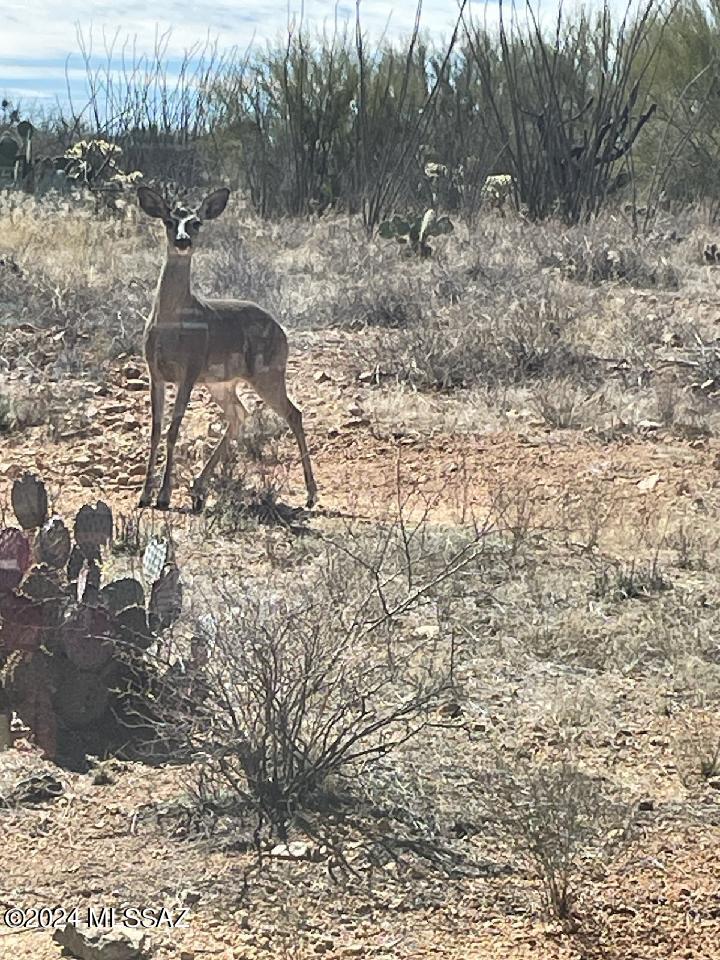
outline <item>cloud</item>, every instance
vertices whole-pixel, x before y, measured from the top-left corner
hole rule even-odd
[[[78,36],[95,65],[105,66],[110,51],[116,58],[114,68],[123,52],[130,63],[143,56],[151,58],[158,47],[172,68],[188,50],[202,48],[205,43],[216,43],[219,53],[234,48],[244,52],[253,41],[257,47],[283,42],[290,21],[297,27],[301,21],[308,30],[332,32],[335,23],[354,22],[355,0],[290,0],[286,4],[271,0],[257,0],[241,6],[234,0],[215,0],[211,5],[190,0],[128,0],[122,5],[110,0],[5,0],[0,38],[0,92],[13,96],[65,96],[67,79],[76,93],[83,93],[85,74]],[[390,39],[408,37],[414,25],[416,0],[360,0],[360,17],[370,49],[383,35]],[[458,0],[424,0],[420,28],[439,41],[449,39],[458,12]],[[468,8],[477,24],[497,24],[499,3],[474,0]],[[557,6],[540,2],[540,20],[552,20],[557,15]],[[569,4],[565,13],[573,15]]]
[[[0,34],[0,58],[58,58],[77,51],[77,24],[81,25],[86,34],[92,32],[95,50],[102,52],[104,35],[108,40],[118,33],[122,37],[137,38],[138,49],[149,55],[152,51],[156,36],[171,31],[167,52],[177,57],[208,35],[222,46],[246,47],[255,35],[259,41],[272,40],[286,32],[288,20],[288,6],[266,0],[242,6],[228,2],[199,4],[193,0],[158,0],[154,4],[132,0],[122,5],[94,0],[6,0],[3,12],[3,28]],[[390,17],[390,33],[402,34],[411,30],[416,6],[412,0],[400,0],[391,7],[383,0],[361,0],[361,20],[368,33],[379,35]],[[302,9],[306,26],[332,27],[336,11],[335,3],[324,0],[289,0],[290,17],[299,22]],[[427,0],[423,8],[422,24],[432,33],[447,33],[451,28],[456,12],[455,4],[437,0]],[[345,12],[354,18],[354,4],[346,2],[337,13],[342,21]]]
[[[80,45],[90,55],[92,64],[104,68],[111,53],[117,68],[123,55],[129,64],[144,56],[152,59],[159,48],[171,68],[190,50],[199,50],[206,44],[216,44],[220,53],[234,48],[244,52],[252,42],[259,47],[284,41],[290,22],[297,28],[301,22],[306,29],[331,32],[336,22],[355,22],[354,0],[339,0],[338,4],[324,0],[289,0],[289,4],[263,0],[240,6],[235,0],[218,0],[209,6],[192,0],[128,0],[122,5],[106,0],[5,0],[0,38],[0,93],[16,100],[66,98],[68,83],[75,97],[84,95],[86,74]],[[361,22],[370,42],[377,41],[385,32],[388,37],[409,35],[415,19],[415,0],[399,0],[390,7],[385,0],[360,0]],[[425,0],[421,22],[423,29],[438,38],[449,35],[457,12],[452,0]]]

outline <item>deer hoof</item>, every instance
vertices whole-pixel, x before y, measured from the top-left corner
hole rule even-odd
[[[306,508],[312,508],[316,504],[317,500],[317,492],[313,491],[312,493],[309,493],[306,502]]]
[[[169,495],[164,495],[160,494],[156,501],[155,508],[159,510],[168,510],[170,503],[170,499]]]
[[[151,505],[152,496],[151,493],[143,493],[140,498],[138,502],[138,507],[141,509],[148,507]]]

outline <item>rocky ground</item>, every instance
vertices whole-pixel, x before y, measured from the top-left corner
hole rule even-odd
[[[453,697],[435,705],[421,734],[374,767],[352,769],[350,791],[362,804],[296,817],[286,841],[265,835],[257,847],[252,817],[207,811],[197,800],[197,765],[152,765],[108,759],[82,774],[55,768],[24,740],[0,756],[0,960],[55,960],[62,952],[48,930],[13,929],[1,919],[9,908],[109,909],[150,908],[163,920],[147,929],[143,950],[162,960],[266,958],[604,958],[710,958],[719,955],[720,907],[720,608],[716,585],[720,566],[717,318],[720,314],[717,270],[703,264],[694,234],[637,243],[617,218],[585,232],[547,224],[540,235],[514,218],[487,218],[472,235],[459,230],[430,262],[416,262],[341,221],[276,225],[249,219],[228,222],[198,266],[198,284],[220,295],[241,289],[292,321],[289,390],[301,407],[321,498],[309,512],[295,441],[247,396],[253,415],[231,474],[214,485],[204,517],[190,514],[187,488],[222,429],[219,412],[201,388],[195,391],[180,435],[173,510],[137,512],[149,433],[147,378],[137,346],[160,258],[153,229],[128,218],[112,224],[47,207],[11,213],[12,268],[0,276],[0,522],[13,523],[8,503],[12,481],[29,468],[44,477],[54,509],[69,518],[81,504],[104,499],[116,517],[117,569],[137,572],[140,545],[152,532],[172,536],[193,616],[214,598],[221,579],[277,590],[314,573],[310,555],[329,541],[366,537],[390,524],[447,542],[471,534],[491,546],[481,565],[464,578],[460,597],[448,590],[444,624],[406,621],[418,650],[444,630],[457,642]],[[575,800],[571,789],[530,778],[566,758],[595,786],[623,802],[593,843],[579,843],[566,864],[575,897],[570,917],[560,922],[545,901],[548,864],[532,854],[544,836],[558,836]],[[490,775],[503,761],[510,771],[511,791],[496,797]],[[468,388],[437,391],[434,371],[454,379]],[[520,819],[514,801],[532,798]]]

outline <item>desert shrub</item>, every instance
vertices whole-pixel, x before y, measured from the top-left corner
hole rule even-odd
[[[232,535],[262,526],[293,526],[302,519],[304,512],[301,508],[290,507],[281,500],[281,485],[279,477],[274,469],[262,470],[258,476],[251,476],[242,461],[225,463],[209,482],[209,500],[205,512],[208,530],[226,535]]]
[[[193,267],[193,282],[209,296],[240,298],[255,301],[270,312],[279,313],[281,301],[282,278],[275,266],[257,249],[237,233],[237,224],[228,225],[219,223],[214,231],[207,231],[208,251],[206,255],[202,247]]]
[[[349,531],[342,539],[321,545],[303,573],[267,584],[224,584],[214,598],[210,623],[197,632],[196,641],[208,645],[200,703],[187,696],[166,719],[170,737],[182,740],[236,796],[282,834],[294,812],[326,803],[336,784],[360,763],[366,767],[424,729],[430,709],[449,682],[451,642],[440,633],[416,635],[402,628],[407,616],[437,617],[438,591],[472,565],[483,546],[475,533],[450,542],[427,535],[427,523],[409,527],[403,523],[385,527],[370,535]]]
[[[682,720],[680,730],[675,738],[673,746],[679,773],[684,782],[689,785],[698,780],[714,780],[720,776],[720,726],[716,711],[706,707],[688,713]]]
[[[561,276],[575,281],[595,284],[611,281],[618,281],[638,287],[658,287],[668,289],[678,289],[680,285],[680,272],[676,264],[671,261],[672,249],[670,243],[660,245],[632,235],[628,225],[619,221],[604,219],[585,229],[573,228],[550,238],[551,249],[540,257],[544,266],[557,269]]]
[[[587,389],[568,378],[563,378],[549,381],[538,386],[533,391],[531,397],[532,406],[547,424],[554,429],[577,429],[581,424],[581,408],[587,398]]]
[[[0,394],[0,433],[9,433],[14,427],[14,419],[11,402],[8,396]]]
[[[496,766],[478,777],[479,801],[491,830],[501,842],[507,844],[519,860],[536,871],[540,879],[547,909],[555,917],[565,920],[571,917],[583,880],[583,863],[591,860],[596,862],[606,857],[626,837],[631,807],[604,778],[584,772],[568,755],[557,759],[530,759],[520,749],[513,752],[503,750],[497,757]]]
[[[13,270],[0,268],[0,329],[8,331],[3,340],[3,356],[12,363],[17,359],[30,359],[36,369],[60,359],[64,371],[80,368],[90,354],[104,358],[139,348],[145,316],[151,300],[157,270],[144,248],[146,234],[138,234],[131,217],[103,222],[86,209],[77,209],[56,199],[37,201],[27,198],[0,199],[0,223],[10,249],[18,254]]]
[[[479,383],[495,386],[503,384],[518,384],[558,377],[583,376],[587,381],[592,373],[592,361],[577,341],[574,328],[576,322],[573,313],[552,299],[508,299],[500,295],[484,314],[463,304],[441,312],[429,312],[422,320],[403,333],[402,352],[395,364],[398,375],[417,386],[444,389],[470,386]],[[389,340],[383,340],[379,349],[386,357],[398,353]]]
[[[598,598],[608,597],[619,601],[650,597],[672,588],[672,583],[666,578],[656,556],[650,561],[639,560],[635,558],[627,562],[618,562],[602,566],[595,574],[594,595]]]
[[[14,384],[12,390],[5,394],[0,394],[0,433],[20,432],[28,428],[42,425],[52,421],[54,412],[53,397],[46,385],[40,385],[34,388],[18,386]]]

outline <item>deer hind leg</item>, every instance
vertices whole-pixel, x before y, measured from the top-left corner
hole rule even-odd
[[[165,398],[165,385],[163,381],[151,375],[150,385],[152,420],[149,456],[145,479],[139,505],[141,507],[146,507],[150,505],[152,494],[153,479],[158,447],[160,441]]]
[[[170,503],[172,484],[172,472],[175,446],[183,417],[185,413],[196,377],[188,372],[178,385],[171,420],[166,439],[166,459],[165,470],[162,485],[156,503],[157,509],[167,509]]]
[[[207,482],[210,476],[220,462],[226,459],[230,451],[231,442],[238,439],[244,422],[247,416],[247,411],[236,392],[237,381],[230,381],[222,383],[205,384],[210,394],[223,411],[227,421],[227,425],[222,437],[210,455],[201,472],[192,485],[191,490],[193,509],[197,512],[201,511],[204,505],[206,494]]]
[[[301,458],[307,492],[307,506],[311,507],[317,500],[317,488],[313,474],[304,431],[301,411],[295,405],[288,397],[284,369],[277,369],[255,374],[247,380],[257,394],[280,416],[287,422],[297,440]]]

